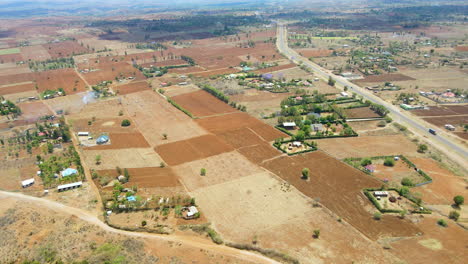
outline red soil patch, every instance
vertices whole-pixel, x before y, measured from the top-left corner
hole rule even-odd
[[[46,90],[56,90],[59,88],[63,88],[67,94],[73,94],[81,92],[86,91],[86,86],[82,79],[78,76],[74,69],[57,69],[59,70],[54,70],[42,72],[34,73],[34,80],[36,81],[38,88],[38,92],[42,92]]]
[[[141,81],[137,82],[133,82],[126,84],[113,87],[113,90],[119,94],[122,95],[138,92],[146,90],[151,90],[151,89],[146,81]]]
[[[271,159],[282,154],[281,152],[274,148],[269,144],[268,143],[264,143],[262,144],[254,145],[238,149],[238,152],[244,155],[247,159],[256,164],[260,164],[266,160]]]
[[[303,56],[308,58],[311,57],[325,57],[330,55],[334,52],[332,50],[324,49],[297,49],[296,51]]]
[[[219,116],[215,116],[196,120],[197,123],[204,128],[209,131],[216,134],[221,134],[228,131],[236,130],[247,127],[254,131],[255,133],[266,141],[272,141],[277,138],[283,137],[287,137],[287,135],[251,116],[245,113],[239,113],[236,113]]]
[[[423,197],[422,198],[425,203],[430,204],[452,204],[453,202],[452,198],[457,195],[466,193],[466,188],[467,184],[462,177],[457,176],[445,169],[439,166],[436,161],[426,158],[411,158],[412,162],[417,165],[417,167],[426,172],[433,180],[433,182],[419,187],[414,188],[414,191],[422,193]]]
[[[28,60],[39,61],[43,61],[51,58],[50,54],[47,51],[44,47],[40,45],[35,45],[37,46],[31,46],[21,47],[21,53],[24,61],[30,61]]]
[[[3,63],[14,62],[18,62],[23,60],[23,58],[20,53],[15,53],[17,54],[10,54],[0,55],[0,61],[3,65]]]
[[[264,140],[254,133],[251,129],[247,128],[241,128],[239,129],[228,131],[217,135],[230,145],[237,149],[240,148],[248,146],[256,145],[264,143]]]
[[[130,187],[136,185],[139,187],[146,187],[150,188],[155,187],[173,187],[181,185],[176,174],[173,172],[172,168],[164,167],[166,168],[154,167],[146,167],[142,168],[129,168],[127,169],[130,176],[130,181],[124,185]],[[110,170],[101,170],[97,171],[98,175],[105,176],[109,176],[115,178],[119,176],[115,168]]]
[[[381,187],[381,182],[335,159],[320,151],[290,157],[282,156],[276,159],[265,162],[265,167],[296,187],[299,191],[312,198],[319,198],[322,204],[359,230],[368,237],[374,240],[384,236],[392,236],[397,237],[414,236],[420,231],[416,226],[407,220],[403,220],[391,215],[383,216],[381,220],[377,221],[372,219],[372,213],[366,210],[366,208],[376,211],[374,207],[362,192],[362,189],[372,187]],[[311,172],[310,181],[301,180],[301,172],[303,168],[310,168]]]
[[[463,115],[468,114],[468,105],[449,105],[445,106],[431,106],[429,109],[413,110],[410,112],[412,113],[419,116],[436,116],[457,115]]]
[[[414,264],[439,263],[463,264],[467,261],[466,250],[466,246],[468,243],[468,237],[464,229],[453,222],[449,221],[448,228],[440,227],[436,222],[438,221],[433,217],[425,217],[418,224],[422,231],[423,235],[411,238],[398,240],[391,244],[395,255],[406,262]],[[422,241],[432,239],[439,242],[442,246],[440,250],[428,248],[420,244],[419,241]]]
[[[107,145],[101,145],[90,147],[86,147],[87,150],[105,150],[112,149],[135,148],[146,148],[150,146],[146,140],[141,133],[109,133],[111,144]]]
[[[51,115],[53,114],[50,110],[44,103],[40,101],[35,101],[37,102],[24,103],[18,104],[22,112],[22,116],[21,116],[24,120],[33,121],[37,120],[41,117],[47,115]]]
[[[0,78],[0,85],[5,85],[19,83],[28,82],[33,80],[34,78],[34,73],[18,73],[20,74],[16,74],[3,76]]]
[[[291,64],[280,65],[272,67],[262,69],[254,71],[254,72],[258,74],[269,73],[282,70],[288,69],[296,67],[296,66],[297,65],[289,63]]]
[[[464,52],[468,52],[468,46],[457,46],[456,45],[455,50]]]
[[[119,78],[124,78],[133,77],[137,80],[145,80],[146,78],[140,71],[132,66],[126,62],[123,61],[119,62],[115,62],[101,63],[95,64],[91,63],[91,65],[85,64],[78,65],[80,69],[92,69],[96,71],[86,73],[82,73],[83,78],[91,85],[95,85],[104,81],[114,81],[116,77]]]
[[[451,124],[455,126],[455,125],[464,124],[468,124],[468,115],[464,115],[462,116],[445,116],[437,117],[423,118],[423,120],[424,120],[439,127],[444,127],[445,124]]]
[[[85,47],[81,46],[78,42],[74,41],[65,41],[63,42],[46,44],[42,45],[48,52],[52,58],[69,57],[80,54],[88,53],[90,51]]]
[[[173,100],[182,107],[190,112],[194,115],[198,117],[207,116],[218,114],[226,113],[237,112],[237,110],[213,96],[205,91],[201,90],[196,92],[188,93],[172,97]]]
[[[380,75],[372,75],[368,76],[363,79],[356,80],[356,82],[387,82],[402,81],[415,80],[414,78],[401,74],[382,74]]]
[[[205,135],[198,137],[194,138],[161,145],[155,148],[159,155],[170,165],[178,165],[187,162],[193,161],[227,152],[233,151],[233,148],[214,135]]]
[[[30,91],[36,90],[33,83],[27,83],[25,84],[15,85],[3,87],[0,87],[0,95],[12,94]]]
[[[373,118],[380,117],[380,116],[368,107],[360,107],[362,108],[343,109],[345,114],[347,118]]]

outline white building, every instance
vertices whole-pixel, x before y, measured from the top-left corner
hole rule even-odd
[[[33,185],[35,181],[35,179],[33,178],[25,180],[24,179],[21,183],[23,188],[25,188]]]
[[[82,182],[80,180],[79,182],[69,183],[70,184],[59,185],[57,188],[58,192],[69,190],[81,187],[82,186]]]

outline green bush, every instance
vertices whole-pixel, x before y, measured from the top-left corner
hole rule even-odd
[[[448,225],[447,223],[444,219],[440,219],[437,221],[438,225],[445,227],[449,226]]]
[[[375,212],[373,216],[374,219],[376,220],[380,220],[382,216],[383,215],[379,212]]]
[[[458,206],[462,205],[464,202],[464,197],[460,195],[456,195],[458,196],[455,196],[453,200],[454,200],[455,205]]]
[[[449,214],[449,218],[454,220],[457,221],[459,219],[460,215],[460,213],[459,212],[454,210],[455,211],[451,211]]]
[[[420,153],[424,153],[428,150],[428,146],[424,144],[420,144],[419,146],[418,144],[418,149],[416,150]]]
[[[386,159],[385,157],[384,164],[386,166],[393,167],[395,164],[395,162],[393,158],[389,157],[387,157]]]
[[[310,170],[307,168],[303,168],[302,171],[302,178],[306,180],[309,179]]]
[[[404,186],[408,186],[410,187],[414,186],[414,184],[412,180],[406,177],[405,177],[401,180],[401,184]]]
[[[200,173],[201,176],[205,176],[206,174],[206,169],[205,168],[201,168]]]
[[[365,158],[361,160],[361,166],[365,167],[366,166],[372,164],[372,160],[369,158]]]
[[[123,121],[122,119],[121,126],[123,127],[127,127],[131,125],[131,123],[128,119],[124,119]]]

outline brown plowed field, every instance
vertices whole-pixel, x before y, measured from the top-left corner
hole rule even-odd
[[[332,50],[324,49],[296,49],[297,52],[303,56],[308,58],[311,57],[325,57],[331,55],[333,51]]]
[[[347,118],[373,118],[380,117],[380,116],[368,107],[362,107],[360,108],[344,109],[344,112]]]
[[[383,74],[379,75],[372,75],[368,76],[363,79],[356,80],[356,82],[370,83],[371,82],[387,82],[404,81],[415,80],[415,79],[406,75],[400,74]]]
[[[234,130],[233,130],[218,134],[218,136],[230,145],[237,149],[240,148],[248,146],[260,144],[264,143],[264,140],[262,139],[251,130],[248,128],[242,128]]]
[[[271,141],[277,138],[282,137],[287,137],[287,135],[260,121],[261,120],[256,119],[245,113],[235,113],[219,116],[215,116],[196,120],[197,123],[204,128],[209,131],[216,134],[220,134],[228,131],[237,130],[241,128],[249,127],[262,138],[267,141]]]
[[[296,67],[296,65],[291,63],[288,64],[275,66],[254,71],[255,73],[260,74],[273,72],[283,70],[292,68]]]
[[[19,83],[27,82],[35,80],[34,79],[34,73],[18,73],[20,74],[16,74],[4,76],[3,75],[0,79],[0,85],[5,85]]]
[[[113,87],[113,90],[119,94],[121,95],[138,92],[147,90],[151,90],[151,89],[146,81],[141,81],[137,82],[133,82],[126,84]]]
[[[423,120],[424,120],[439,127],[443,127],[446,124],[451,124],[455,126],[462,124],[468,124],[468,115],[462,115],[458,116],[445,116],[437,117],[423,118]]]
[[[105,117],[97,117],[96,120],[89,125],[88,122],[92,120],[92,118],[86,119],[73,119],[70,123],[72,124],[74,131],[87,131],[94,135],[102,133],[133,133],[138,131],[135,125],[133,125],[126,127],[121,127],[121,122],[125,119],[130,119],[127,117],[122,116],[122,117],[109,118]],[[76,116],[79,117],[79,115]]]
[[[409,139],[402,135],[386,135],[384,136],[364,136],[344,138],[334,138],[317,140],[318,148],[339,159],[342,159],[348,157],[364,157],[390,155],[415,155],[417,148],[416,144],[412,143]]]
[[[266,168],[290,183],[303,193],[312,198],[319,198],[321,203],[359,230],[368,237],[375,240],[382,236],[392,236],[397,237],[414,236],[420,231],[416,226],[409,221],[400,219],[395,216],[383,216],[380,221],[373,220],[371,211],[377,211],[367,198],[362,192],[362,188],[377,187],[381,187],[381,182],[331,157],[320,151],[289,157],[284,156],[264,163]],[[301,170],[304,168],[310,168],[310,181],[301,180]]]
[[[135,77],[135,80],[145,80],[146,78],[140,71],[132,66],[126,62],[111,62],[107,63],[100,63],[92,68],[98,70],[82,74],[83,78],[91,85],[95,85],[103,81],[114,81],[116,77]],[[88,64],[78,65],[80,69],[88,68]]]
[[[411,113],[412,113],[419,116],[435,116],[456,115],[464,115],[468,114],[468,105],[449,105],[445,106],[432,106],[428,109],[412,110]]]
[[[160,156],[170,165],[178,165],[187,162],[193,161],[227,152],[234,150],[233,148],[221,140],[217,137],[213,135],[206,135],[186,140],[179,141],[158,146],[155,149]]]
[[[80,45],[78,42],[74,41],[65,41],[63,42],[46,44],[42,45],[47,51],[50,55],[52,58],[69,57],[80,54],[82,54],[90,52],[86,47]]]
[[[238,149],[239,153],[243,154],[247,159],[256,164],[259,164],[266,160],[271,159],[278,156],[282,154],[281,152],[274,148],[269,144],[265,143],[262,144],[254,145]]]
[[[31,46],[21,47],[21,53],[24,60],[25,61],[33,60],[34,61],[43,61],[51,58],[50,54],[47,51],[43,46],[39,45],[34,45],[36,46]]]
[[[82,79],[78,76],[74,69],[60,69],[56,70],[35,73],[34,78],[36,81],[38,88],[38,92],[42,92],[46,90],[56,90],[59,88],[63,88],[67,94],[73,94],[81,92],[86,91],[86,86]]]
[[[24,120],[33,121],[37,120],[42,116],[48,115],[52,115],[53,114],[50,110],[44,103],[40,101],[35,101],[37,102],[31,102],[18,104],[22,112],[21,116]]]
[[[463,139],[468,140],[468,133],[466,132],[455,132],[454,134]]]
[[[30,91],[34,91],[35,89],[34,84],[32,83],[24,83],[26,84],[15,85],[3,87],[0,87],[0,95],[10,94],[19,93]]]
[[[468,46],[457,46],[454,48],[458,51],[463,51],[467,52],[468,50]]]
[[[142,168],[129,168],[127,169],[130,176],[130,181],[125,185],[130,187],[136,185],[139,187],[145,187],[149,188],[156,187],[173,187],[181,185],[179,181],[177,176],[171,168],[167,167],[163,168],[157,167],[146,167]],[[101,170],[97,171],[98,175],[105,176],[103,175],[110,176],[115,178],[120,175],[118,175],[116,169],[112,169],[108,170]]]
[[[175,96],[171,99],[175,101],[179,105],[190,112],[194,115],[198,117],[208,116],[212,115],[221,114],[225,113],[238,112],[236,109],[223,102],[205,91],[201,90],[195,92],[182,94],[182,95]]]
[[[91,147],[87,147],[84,149],[91,150],[103,150],[112,149],[135,148],[146,148],[150,146],[142,134],[138,133],[109,133],[111,144],[107,145],[100,145]]]
[[[10,54],[0,55],[0,62],[4,63],[13,62],[18,62],[23,60],[23,58],[20,53],[16,53],[14,54]]]

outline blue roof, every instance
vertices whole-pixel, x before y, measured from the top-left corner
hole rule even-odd
[[[127,196],[127,201],[135,202],[136,200],[135,196],[129,196],[128,198]]]
[[[69,168],[66,169],[61,172],[62,177],[66,177],[74,174],[76,174],[79,172],[75,169]]]
[[[243,67],[243,71],[250,71],[253,69],[251,67],[245,66]]]
[[[96,143],[99,144],[107,143],[109,141],[109,137],[106,135],[101,135],[101,136],[97,138]]]

